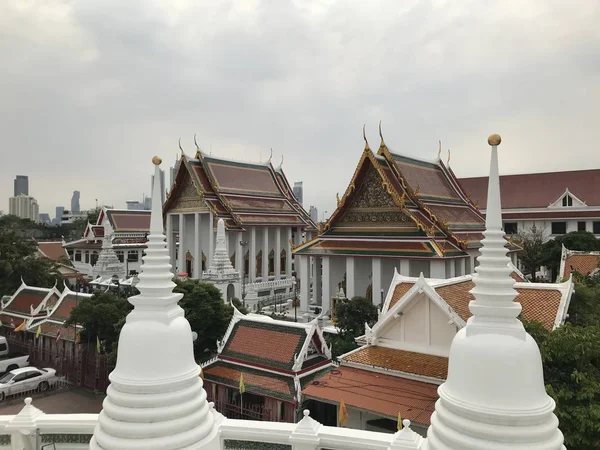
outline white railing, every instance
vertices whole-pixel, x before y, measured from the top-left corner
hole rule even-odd
[[[413,450],[420,449],[425,441],[420,435],[410,429],[410,421],[403,420],[404,428],[394,434],[325,426],[310,418],[308,410],[304,410],[304,418],[298,423],[263,422],[257,421],[227,419],[214,410],[214,405],[210,403],[211,409],[218,432],[220,449],[247,449],[246,443],[262,443],[281,444],[291,446],[292,450],[316,450],[324,448],[335,450]],[[98,418],[97,414],[41,414],[33,407],[31,398],[27,398],[24,407],[18,415],[0,416],[0,449],[36,450],[36,443],[54,443],[56,450],[84,450],[89,448],[88,441],[94,431]],[[212,443],[210,450],[214,448]]]
[[[290,293],[293,286],[293,278],[286,278],[284,279],[275,280],[256,282],[250,283],[246,285],[246,299],[251,300],[259,299],[258,292],[270,291],[270,295],[275,295],[274,291],[280,289],[286,289],[286,293]]]

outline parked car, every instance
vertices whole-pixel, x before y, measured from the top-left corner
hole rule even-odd
[[[18,353],[11,353],[6,337],[0,335],[0,373],[7,372],[19,368],[25,367],[29,365],[29,355],[22,354]]]
[[[24,392],[37,390],[42,392],[47,390],[52,386],[56,384],[57,379],[56,374],[56,370],[51,368],[46,368],[42,369],[31,367],[13,369],[0,377],[0,401],[2,401],[9,395],[14,395]]]

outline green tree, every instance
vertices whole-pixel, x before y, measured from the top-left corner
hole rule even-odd
[[[376,307],[367,298],[357,296],[349,300],[345,300],[337,301],[334,310],[335,323],[338,330],[338,334],[329,339],[332,346],[332,355],[334,359],[340,355],[348,352],[358,347],[354,339],[365,333],[365,323],[372,327],[378,318],[378,312]]]
[[[540,324],[524,322],[525,327],[539,345],[542,358],[546,390],[556,403],[555,413],[559,420],[561,430],[565,437],[565,445],[571,450],[588,450],[597,449],[600,441],[600,385],[600,327],[596,325],[584,326],[574,326],[567,324],[552,332],[547,331]]]
[[[221,293],[214,285],[189,279],[185,281],[174,281],[177,285],[174,291],[185,295],[179,303],[184,310],[192,330],[199,334],[194,344],[195,357],[201,360],[207,359],[216,349],[216,341],[223,338],[233,314],[233,308],[223,301]]]
[[[28,285],[40,287],[52,287],[61,277],[54,262],[38,255],[36,242],[24,236],[12,227],[4,228],[0,227],[0,295],[12,295],[21,284],[21,279]]]
[[[559,236],[545,243],[543,247],[542,258],[542,265],[552,270],[552,279],[555,280],[558,275],[558,271],[560,266],[562,250],[562,244],[569,250],[590,251],[600,250],[600,240],[595,237],[592,233],[584,231],[578,231]]]
[[[71,311],[70,316],[66,323],[67,326],[72,326],[76,324],[83,326],[81,337],[82,342],[95,342],[97,336],[103,343],[109,354],[118,341],[120,331],[126,316],[134,308],[127,300],[111,292],[95,293],[92,297],[83,297]]]
[[[542,265],[543,258],[544,238],[544,230],[533,225],[530,229],[522,231],[515,236],[515,242],[523,249],[518,253],[518,257],[525,270],[525,274],[531,275],[531,279],[535,281],[536,273]]]

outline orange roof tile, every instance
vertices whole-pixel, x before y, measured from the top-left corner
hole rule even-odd
[[[522,304],[522,317],[527,320],[540,322],[547,330],[552,330],[561,300],[561,292],[554,289],[545,289],[517,288],[518,295],[515,300]],[[442,299],[465,321],[472,315],[468,307],[470,301],[474,300],[474,296],[469,292],[475,286],[472,280],[439,287],[435,289]]]
[[[338,403],[343,399],[347,406],[354,407],[369,411],[394,419],[400,413],[401,417],[420,424],[429,425],[435,402],[438,398],[436,385],[349,367],[342,366],[315,380],[304,388],[303,395],[312,398]]]
[[[573,271],[575,270],[583,275],[588,275],[598,268],[600,260],[600,255],[584,254],[573,254],[567,256],[564,264],[565,268],[564,278],[568,278]]]
[[[442,380],[446,379],[448,367],[448,358],[444,357],[377,346],[368,346],[362,348],[355,352],[344,357],[343,361],[361,364],[373,367],[377,367],[434,378]]]
[[[397,284],[395,288],[390,302],[389,309],[390,309],[414,286],[414,282],[402,282]]]
[[[4,308],[8,311],[16,312],[29,315],[32,307],[37,308],[42,301],[49,293],[51,289],[43,290],[37,290],[25,288],[19,292],[15,298]]]
[[[63,247],[61,242],[39,242],[38,245],[41,252],[48,258],[54,261],[58,261],[61,256],[68,259],[68,255],[66,251]]]

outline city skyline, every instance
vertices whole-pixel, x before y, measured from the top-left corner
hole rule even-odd
[[[364,123],[371,148],[377,148],[379,120],[389,149],[425,159],[434,159],[441,139],[444,162],[451,148],[451,166],[458,177],[485,176],[487,163],[478,138],[492,129],[500,131],[508,147],[503,174],[600,167],[600,157],[593,149],[600,90],[596,78],[600,49],[599,8],[596,2],[573,4],[557,1],[505,2],[379,1],[374,4],[320,1],[293,2],[167,3],[144,5],[128,1],[67,3],[51,0],[42,7],[10,1],[0,4],[0,29],[10,48],[0,49],[5,65],[0,81],[10,88],[0,106],[3,144],[29,156],[5,160],[0,169],[0,209],[7,210],[15,174],[26,173],[30,178],[30,191],[38,199],[42,211],[50,211],[57,205],[66,205],[75,187],[82,192],[81,209],[94,208],[96,199],[125,208],[125,201],[148,193],[148,171],[138,162],[156,153],[169,161],[179,152],[178,139],[187,155],[195,155],[194,134],[202,151],[231,159],[266,161],[272,152],[275,166],[282,162],[288,179],[304,181],[304,205],[314,205],[321,211],[334,211],[336,192],[343,193],[363,150],[362,127]],[[60,164],[60,171],[47,170]]]

